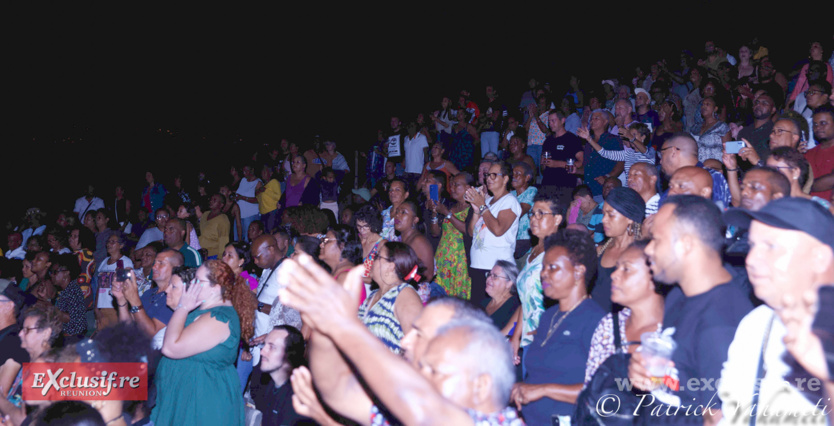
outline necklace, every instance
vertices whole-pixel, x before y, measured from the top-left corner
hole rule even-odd
[[[548,340],[554,333],[558,328],[565,318],[585,300],[590,296],[586,295],[581,299],[563,315],[559,319],[554,326],[553,322],[556,318],[556,314],[551,320],[551,323],[546,336],[544,340],[541,345],[541,347],[544,347]]]
[[[123,413],[111,420],[106,422],[105,425],[107,425],[117,421],[118,420],[123,418],[124,417],[124,413]]]

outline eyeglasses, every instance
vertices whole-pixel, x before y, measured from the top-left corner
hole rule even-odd
[[[559,213],[551,212],[547,212],[539,210],[537,211],[532,211],[528,212],[528,217],[533,218],[539,219],[546,215],[556,215]]]
[[[808,89],[810,90],[806,90],[804,93],[806,97],[817,94],[820,94],[825,93],[821,90]]]
[[[359,230],[366,229],[370,229],[370,226],[366,224],[362,225],[356,224],[356,229]]]
[[[392,258],[386,257],[383,256],[378,253],[374,253],[373,258],[373,260],[382,259],[383,259],[387,261],[392,262]]]
[[[674,149],[678,151],[680,151],[680,148],[675,146],[668,146],[670,147],[663,148],[658,151],[658,156],[661,157],[663,156],[663,151],[669,150],[670,149]]]
[[[24,327],[20,329],[23,334],[29,334],[27,333],[33,330],[38,330],[44,328],[42,327]]]
[[[797,134],[787,129],[783,129],[773,128],[771,132],[771,134],[776,134],[780,136],[785,133],[793,134]]]
[[[509,281],[510,280],[509,277],[503,276],[496,274],[494,274],[490,272],[486,272],[485,275],[488,280],[490,277],[504,279]]]
[[[503,176],[503,174],[501,173],[485,173],[485,177],[488,178],[496,179],[499,176]]]
[[[320,245],[325,245],[332,241],[336,241],[334,240],[336,239],[324,238],[320,240]]]

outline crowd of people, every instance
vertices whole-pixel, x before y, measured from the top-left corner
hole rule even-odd
[[[709,40],[701,54],[681,53],[678,67],[661,60],[627,78],[608,78],[595,88],[573,77],[564,96],[532,78],[518,105],[507,105],[494,86],[486,86],[482,98],[466,90],[442,99],[438,109],[405,122],[395,116],[370,149],[350,163],[329,138],[308,143],[283,139],[230,167],[228,177],[200,174],[192,186],[179,174],[166,186],[149,170],[141,194],[116,186],[113,197],[99,198],[95,182],[68,208],[49,213],[34,206],[8,230],[0,264],[0,418],[3,424],[58,424],[56,419],[82,419],[89,424],[137,425],[334,424],[645,424],[825,422],[834,388],[832,297],[834,281],[834,71],[819,42],[811,42],[806,63],[794,74],[775,70],[768,46],[746,42],[735,56]],[[24,362],[144,362],[150,369],[147,401],[44,402],[23,400]],[[665,357],[648,341],[668,343]]]

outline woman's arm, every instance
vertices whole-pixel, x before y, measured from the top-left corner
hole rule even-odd
[[[395,301],[394,312],[400,324],[403,331],[403,335],[406,335],[411,329],[415,319],[418,317],[423,307],[420,297],[414,289],[409,286],[402,290]]]
[[[484,223],[489,231],[498,237],[503,236],[510,228],[518,216],[510,209],[506,209],[499,212],[497,217],[493,216],[489,209],[486,209],[483,214]]]
[[[583,387],[582,383],[566,385],[558,384],[528,384],[519,382],[514,385],[511,395],[511,401],[515,404],[517,409],[521,411],[521,406],[525,405],[543,398],[547,398],[571,404],[575,404],[578,396]]]
[[[241,219],[240,214],[239,206],[235,203],[232,208],[232,213],[234,218],[235,224],[237,231],[237,235],[239,240],[243,240],[244,238]]]
[[[451,161],[445,160],[445,163],[444,168],[450,172],[451,176],[453,176],[459,174],[460,172],[455,165]]]
[[[189,311],[184,308],[178,308],[172,316],[168,324],[162,348],[162,354],[169,358],[176,359],[183,359],[209,350],[226,340],[230,335],[229,325],[214,318],[208,313],[202,315],[188,326],[184,327],[185,321]]]

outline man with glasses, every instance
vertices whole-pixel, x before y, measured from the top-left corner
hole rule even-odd
[[[759,164],[751,159],[749,161],[754,165],[762,166],[770,154],[770,148],[768,144],[772,129],[774,128],[773,117],[779,109],[781,102],[777,94],[763,90],[758,91],[754,100],[753,113],[753,125],[744,127],[738,134],[738,140],[743,140],[747,141],[749,145],[742,149],[738,154],[744,159],[748,160],[747,151],[755,151],[758,158]]]
[[[809,133],[807,139],[809,148],[812,148],[818,144],[813,131],[813,121],[814,109],[818,108],[831,102],[832,84],[824,79],[810,81],[809,87],[804,93],[806,101],[806,105],[800,113],[808,121]]]
[[[813,119],[813,130],[818,146],[810,150],[805,154],[815,177],[815,181],[811,189],[811,195],[820,197],[826,200],[830,200],[832,195],[832,189],[834,189],[834,106],[827,104],[821,106],[814,110]]]
[[[148,335],[153,336],[166,327],[173,313],[172,309],[166,305],[167,295],[174,269],[183,266],[184,260],[181,252],[168,248],[156,255],[152,270],[153,281],[156,285],[146,291],[140,296],[136,282],[134,270],[126,282],[122,283],[115,281],[113,287],[113,295],[116,300],[119,312],[120,321],[133,321]]]
[[[144,247],[148,244],[155,241],[163,241],[163,233],[171,214],[163,208],[161,208],[156,210],[154,218],[156,227],[147,228],[140,238],[135,249],[140,249]]]

